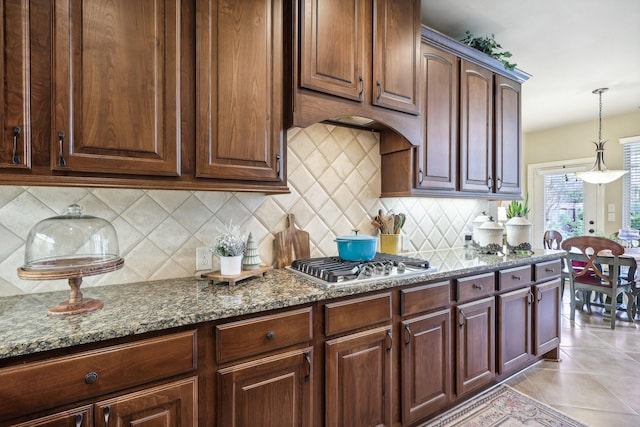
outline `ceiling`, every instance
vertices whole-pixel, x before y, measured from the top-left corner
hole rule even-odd
[[[522,107],[523,132],[529,132],[592,119],[597,122],[599,97],[591,92],[596,88],[608,87],[609,91],[602,95],[603,117],[636,111],[640,108],[640,0],[422,0],[422,23],[459,41],[468,29],[476,36],[495,35],[496,42],[513,55],[508,61],[517,64],[517,68],[532,76],[523,86]]]

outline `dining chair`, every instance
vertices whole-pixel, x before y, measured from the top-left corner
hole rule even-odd
[[[574,321],[577,302],[575,296],[577,291],[586,291],[588,296],[591,292],[605,294],[604,307],[609,308],[611,315],[610,325],[611,329],[615,329],[616,314],[618,309],[618,297],[622,295],[627,296],[627,315],[632,323],[636,309],[636,291],[634,278],[620,277],[620,267],[625,265],[631,267],[635,270],[635,260],[631,257],[621,257],[625,251],[622,245],[607,238],[591,236],[581,236],[570,238],[562,242],[562,249],[567,251],[566,259],[568,260],[570,285],[571,305],[570,319]],[[583,267],[574,266],[573,261],[585,263]]]
[[[561,233],[555,230],[545,230],[543,237],[543,242],[544,248],[549,249],[561,249],[561,242],[563,241],[563,237]]]
[[[563,240],[562,234],[558,231],[549,229],[545,231],[543,237],[543,247],[546,249],[561,249],[561,243]],[[561,299],[564,294],[565,284],[569,276],[569,271],[566,259],[562,259],[562,264],[563,264],[561,272]]]

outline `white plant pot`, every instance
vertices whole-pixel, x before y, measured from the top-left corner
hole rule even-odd
[[[224,276],[228,276],[237,275],[241,273],[242,261],[243,255],[236,256],[219,256],[220,262],[220,273]]]
[[[509,250],[514,251],[522,250],[526,251],[531,249],[531,231],[532,225],[525,217],[513,217],[506,222],[507,246]]]

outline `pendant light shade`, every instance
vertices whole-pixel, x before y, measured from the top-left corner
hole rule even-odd
[[[597,184],[606,184],[614,181],[621,177],[629,171],[627,170],[609,170],[606,166],[604,160],[604,146],[607,141],[602,139],[602,93],[606,92],[609,88],[599,88],[592,91],[592,93],[599,95],[599,112],[598,135],[598,142],[593,142],[596,146],[596,159],[593,168],[587,172],[580,172],[576,173],[577,177],[588,183]]]

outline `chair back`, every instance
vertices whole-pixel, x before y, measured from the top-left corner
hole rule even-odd
[[[543,236],[543,242],[544,248],[549,249],[561,249],[561,242],[563,241],[563,237],[561,233],[555,230],[546,230]]]
[[[624,254],[624,247],[618,243],[604,237],[584,236],[570,238],[562,242],[562,247],[567,253],[567,258],[572,261],[582,261],[585,267],[574,268],[574,262],[570,263],[572,278],[577,282],[611,287],[617,285],[619,267],[620,263],[619,256]],[[605,257],[606,264],[610,267],[607,273],[603,272],[602,265],[603,263],[602,258]]]

